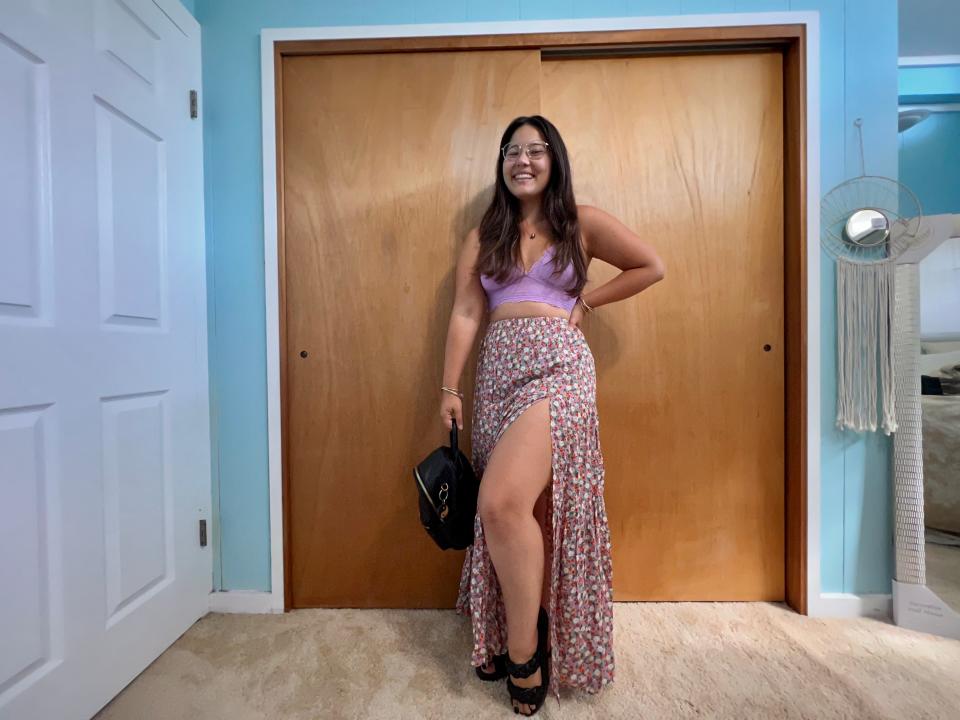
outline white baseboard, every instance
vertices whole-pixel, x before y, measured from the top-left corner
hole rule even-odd
[[[891,594],[872,594],[860,595],[849,593],[821,593],[808,610],[809,617],[840,618],[868,617],[891,622],[893,618],[893,599]],[[284,612],[282,598],[276,598],[271,592],[243,591],[211,592],[209,603],[209,612],[226,613],[241,613],[264,614],[280,613]]]
[[[209,612],[226,613],[249,613],[260,614],[283,613],[282,599],[278,607],[277,600],[271,592],[243,591],[223,591],[209,593]]]
[[[861,595],[849,593],[821,593],[812,607],[808,608],[810,617],[839,618],[846,618],[869,617],[879,620],[892,621],[892,594],[867,594]]]

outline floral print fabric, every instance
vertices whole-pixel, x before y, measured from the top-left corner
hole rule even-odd
[[[570,326],[566,318],[540,316],[499,320],[490,324],[482,340],[478,357],[472,428],[472,464],[481,480],[486,461],[503,432],[533,403],[549,398],[553,460],[553,481],[546,514],[553,550],[550,583],[551,692],[559,698],[560,685],[595,693],[614,680],[612,567],[608,523],[603,496],[604,468],[599,439],[594,358],[581,329]],[[478,667],[507,650],[507,623],[500,587],[485,542],[479,512],[474,520],[474,544],[466,550],[456,606],[457,614],[471,617],[474,643],[471,664]]]

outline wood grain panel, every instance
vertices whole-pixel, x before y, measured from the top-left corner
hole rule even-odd
[[[419,526],[411,467],[445,439],[438,416],[444,341],[454,289],[453,265],[463,237],[477,222],[490,197],[501,131],[514,116],[539,112],[539,52],[515,50],[467,53],[282,57],[282,184],[285,351],[284,385],[287,557],[291,607],[451,607],[454,601],[463,553],[440,553]],[[472,389],[476,354],[471,354],[461,386]],[[465,413],[472,412],[472,398],[467,395]],[[466,437],[460,445],[470,455]]]
[[[543,113],[557,125],[569,146],[578,201],[607,209],[655,245],[667,264],[666,280],[640,296],[600,309],[588,319],[585,331],[597,361],[601,439],[607,466],[606,497],[612,535],[616,600],[784,600],[784,545],[785,527],[784,382],[783,71],[781,54],[773,53],[575,60],[543,63]],[[618,269],[594,260],[589,288],[614,277]]]

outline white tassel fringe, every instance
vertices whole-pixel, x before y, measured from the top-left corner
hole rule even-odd
[[[895,295],[895,267],[893,262],[862,264],[837,259],[837,378],[838,386],[837,427],[860,431],[877,431],[878,385],[880,390],[880,426],[888,436],[897,429],[894,402],[894,378],[891,342]]]

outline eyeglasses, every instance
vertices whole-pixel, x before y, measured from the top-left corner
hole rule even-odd
[[[541,158],[547,151],[549,144],[545,142],[537,142],[518,144],[508,144],[502,147],[501,151],[504,159],[512,162],[518,160],[525,145],[526,148],[528,159],[535,160]]]

